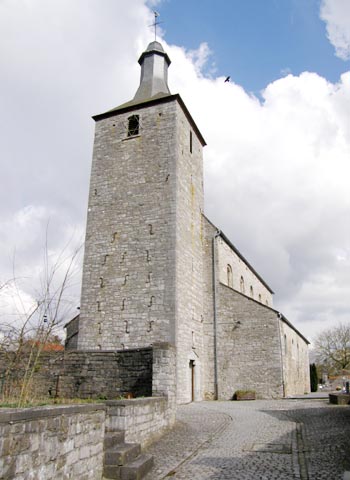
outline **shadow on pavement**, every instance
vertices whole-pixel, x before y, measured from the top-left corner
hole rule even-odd
[[[206,450],[201,450],[191,460],[172,472],[170,476],[164,478],[203,480],[283,480],[299,479],[304,480],[341,480],[348,478],[346,472],[350,472],[350,407],[326,406],[324,401],[311,405],[298,407],[298,400],[293,409],[290,404],[284,409],[282,404],[280,409],[260,409],[261,413],[271,416],[283,422],[288,421],[296,424],[292,435],[284,435],[275,437],[271,443],[252,443],[244,445],[240,452],[228,447],[222,450],[212,445]],[[215,451],[224,453],[221,455],[211,455]],[[233,448],[235,439],[233,434],[232,439]],[[221,442],[219,437],[215,443]]]

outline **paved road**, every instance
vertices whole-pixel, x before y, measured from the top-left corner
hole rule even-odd
[[[179,407],[177,426],[147,450],[155,456],[156,465],[147,480],[171,479],[184,480],[281,480],[289,479],[312,480],[350,480],[350,407],[330,406],[326,400],[299,400],[291,400],[232,402],[202,402]]]

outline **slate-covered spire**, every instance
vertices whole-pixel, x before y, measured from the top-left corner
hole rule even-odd
[[[141,76],[140,85],[134,97],[133,101],[145,101],[155,96],[171,94],[167,82],[168,72],[168,68],[171,62],[168,56],[159,42],[153,41],[148,46],[146,50],[142,54],[139,60],[139,64],[141,65]]]

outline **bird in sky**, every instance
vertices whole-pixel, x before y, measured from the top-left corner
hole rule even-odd
[[[224,82],[225,83],[226,82],[230,82],[230,76],[227,76]]]

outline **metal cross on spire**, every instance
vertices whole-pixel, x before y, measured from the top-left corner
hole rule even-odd
[[[154,13],[154,22],[151,26],[155,27],[154,28],[155,38],[155,42],[157,38],[157,25],[164,22],[160,22],[157,20],[160,15],[157,11],[152,12]]]

